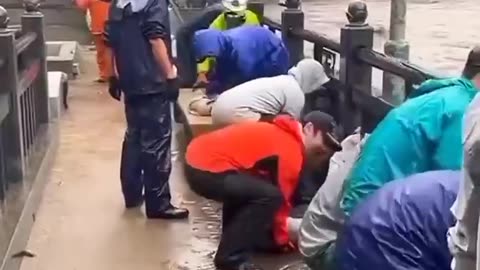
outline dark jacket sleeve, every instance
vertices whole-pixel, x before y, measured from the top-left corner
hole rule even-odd
[[[149,39],[158,39],[156,38],[169,39],[168,26],[168,7],[167,0],[152,0],[150,4],[145,8],[144,13],[144,19],[141,27],[142,29],[143,35]]]

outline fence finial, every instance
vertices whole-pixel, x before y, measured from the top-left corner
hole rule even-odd
[[[366,20],[368,16],[368,12],[366,3],[364,1],[358,0],[359,1],[354,1],[349,4],[346,14],[348,20],[350,24],[358,24],[362,25],[366,23]]]
[[[5,29],[9,26],[8,25],[10,18],[9,18],[7,10],[1,6],[0,7],[0,29]]]
[[[24,0],[23,3],[23,7],[24,5],[25,12],[30,13],[39,12],[40,2],[39,0]]]

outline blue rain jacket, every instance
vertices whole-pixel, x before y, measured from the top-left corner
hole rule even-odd
[[[126,96],[130,96],[160,93],[165,90],[165,83],[166,79],[163,71],[157,63],[153,54],[152,48],[149,40],[162,38],[169,47],[170,41],[170,31],[167,1],[161,0],[149,0],[145,8],[135,13],[131,11],[130,6],[124,9],[118,8],[112,3],[109,14],[109,19],[106,25],[106,36],[113,53],[117,70],[119,74],[119,80],[120,86]]]
[[[374,191],[390,181],[403,178],[413,174],[433,170],[460,169],[462,161],[462,142],[461,137],[463,116],[468,105],[478,91],[469,79],[462,78],[433,80],[425,81],[417,90],[413,92],[410,98],[398,107],[389,112],[372,133],[366,142],[359,158],[346,179],[344,192],[341,205],[348,216],[354,207]]]
[[[433,171],[414,175],[388,183],[359,205],[345,225],[344,232],[338,239],[335,256],[337,269],[342,270],[450,270],[451,257],[447,244],[446,234],[449,227],[453,225],[455,221],[450,209],[456,198],[458,192],[461,175],[461,171]]]
[[[289,58],[288,53],[281,39],[269,30],[260,26],[243,26],[223,31],[212,29],[200,30],[195,33],[194,42],[195,53],[197,61],[201,61],[208,57],[214,57],[216,62],[213,74],[209,74],[210,84],[207,90],[207,94],[219,94],[228,89],[247,81],[262,77],[268,77],[275,76],[287,73],[289,66]]]

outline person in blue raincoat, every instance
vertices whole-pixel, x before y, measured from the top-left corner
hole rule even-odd
[[[214,58],[215,63],[212,74],[209,74],[209,84],[207,87],[207,94],[215,96],[226,90],[245,82],[262,77],[269,77],[286,74],[289,68],[289,58],[288,53],[281,39],[268,29],[260,26],[243,26],[223,31],[212,29],[200,30],[195,33],[194,42],[195,55],[198,62],[201,62],[207,58]]]
[[[446,236],[448,228],[454,224],[455,220],[450,208],[456,198],[462,173],[458,171],[432,171],[413,175],[405,179],[400,179],[387,184],[373,194],[367,199],[358,205],[345,225],[343,232],[338,238],[335,253],[336,270],[412,270],[450,270],[451,255],[449,253]]]
[[[359,158],[346,179],[341,205],[347,216],[352,212],[356,205],[374,191],[390,181],[406,177],[413,174],[433,170],[460,170],[462,162],[462,120],[467,107],[477,93],[480,88],[480,77],[478,66],[480,62],[480,47],[476,47],[470,53],[463,72],[463,76],[459,78],[434,80],[429,80],[425,82],[402,104],[388,113],[386,117],[381,121],[366,142]]]
[[[174,207],[170,201],[171,197],[168,182],[171,170],[170,149],[171,133],[171,117],[170,104],[178,99],[178,93],[176,67],[171,63],[170,46],[170,32],[167,1],[163,0],[116,0],[112,2],[108,21],[106,27],[106,39],[112,50],[117,75],[110,79],[109,93],[116,99],[120,100],[121,93],[124,97],[127,127],[122,149],[121,172],[121,184],[126,208],[139,207],[145,199],[147,218],[180,219],[188,217],[188,210]]]

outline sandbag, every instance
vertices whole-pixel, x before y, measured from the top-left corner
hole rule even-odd
[[[343,234],[337,239],[336,262],[339,270],[370,270],[374,269],[397,270],[450,270],[451,256],[448,249],[446,235],[448,228],[454,224],[454,218],[449,209],[457,196],[461,175],[460,171],[433,171],[414,175],[388,183],[365,200],[355,209],[345,225]]]
[[[214,100],[214,99],[209,98],[206,96],[202,96],[194,98],[190,101],[188,108],[189,108],[189,113],[194,115],[203,116],[211,116],[211,112]]]

